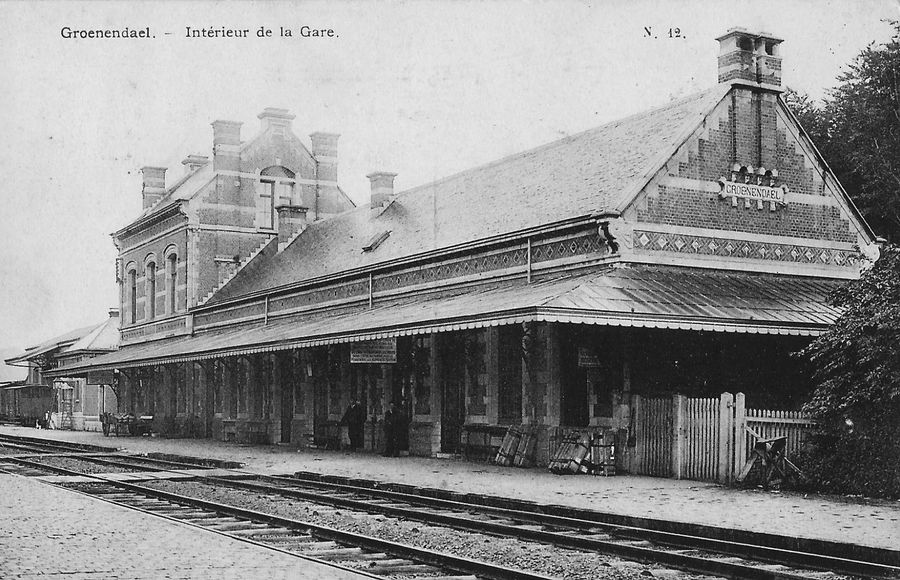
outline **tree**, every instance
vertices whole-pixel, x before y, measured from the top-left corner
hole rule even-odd
[[[836,290],[828,300],[845,311],[833,326],[800,353],[810,361],[816,389],[805,408],[819,423],[819,430],[813,436],[804,461],[804,468],[820,490],[899,498],[900,494],[900,246],[887,246],[875,265],[860,278]]]
[[[796,114],[845,188],[875,231],[893,242],[900,242],[900,22],[891,21],[893,36],[887,43],[872,44],[862,51],[838,79],[839,85],[832,90],[822,106],[818,106],[805,95],[789,90],[784,99]]]

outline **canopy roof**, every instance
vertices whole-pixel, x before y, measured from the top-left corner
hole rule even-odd
[[[373,308],[273,319],[268,322],[127,346],[116,352],[52,371],[51,375],[60,376],[79,371],[136,367],[346,342],[528,322],[552,322],[724,332],[799,335],[818,335],[837,319],[841,311],[825,303],[829,292],[843,282],[827,279],[727,271],[648,266],[617,266],[589,274],[571,274],[535,282],[516,280],[378,303]]]

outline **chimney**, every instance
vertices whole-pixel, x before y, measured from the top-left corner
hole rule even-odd
[[[283,128],[290,128],[295,115],[290,114],[287,109],[275,108],[269,107],[257,116],[261,122],[261,130],[264,132],[272,128],[280,129],[283,134]]]
[[[192,154],[185,158],[182,163],[185,168],[185,173],[192,173],[208,163],[208,157],[206,156],[196,154]]]
[[[373,210],[380,210],[386,207],[393,196],[394,192],[393,182],[397,174],[388,172],[374,172],[367,175],[367,177],[370,181],[371,187],[370,208]]]
[[[119,316],[119,309],[117,308],[110,308],[108,312],[110,318],[118,318]]]
[[[143,209],[147,209],[159,201],[165,195],[165,173],[168,168],[162,167],[146,166],[141,169],[143,177],[142,193],[143,205]]]
[[[312,145],[312,153],[317,165],[317,179],[321,181],[326,181],[337,182],[337,144],[340,134],[317,132],[310,134]]]
[[[239,171],[240,167],[240,136],[241,122],[222,120],[217,120],[212,123],[213,131],[213,169],[218,172],[222,170],[231,171]]]
[[[731,28],[722,36],[716,39],[720,42],[720,52],[718,58],[718,81],[722,83],[736,81],[749,82],[774,88],[781,88],[781,67],[780,44],[784,41],[766,32],[752,33],[742,28]]]
[[[307,207],[288,205],[280,205],[275,208],[277,213],[278,225],[278,252],[282,251],[296,234],[303,231],[306,227],[307,223]]]

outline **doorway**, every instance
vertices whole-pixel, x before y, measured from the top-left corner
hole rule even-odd
[[[441,382],[441,451],[447,453],[459,453],[461,448],[461,441],[462,429],[465,419],[465,337],[461,334],[449,334],[441,337],[441,349],[443,376]]]

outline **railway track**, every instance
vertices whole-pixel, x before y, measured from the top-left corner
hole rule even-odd
[[[373,578],[399,578],[418,580],[552,580],[546,576],[389,541],[261,512],[161,491],[130,483],[109,481],[97,474],[86,475],[79,472],[22,458],[15,458],[0,462],[0,471],[29,477],[44,476],[49,472],[78,478],[78,482],[57,484],[62,487],[155,516],[177,521],[236,539],[306,559],[342,568]]]
[[[732,538],[723,538],[722,530],[658,521],[613,521],[616,517],[605,514],[496,498],[455,494],[442,490],[424,490],[402,485],[377,486],[372,483],[300,473],[293,476],[261,476],[235,470],[224,477],[194,473],[193,481],[259,495],[275,496],[390,518],[418,521],[424,524],[551,545],[572,550],[607,554],[640,562],[651,563],[690,573],[732,578],[762,579],[823,580],[845,576],[900,579],[899,552],[863,550],[859,558],[845,557],[846,545],[834,545],[746,532],[728,531]],[[160,469],[185,469],[197,466],[171,461],[159,462],[145,458],[123,457],[106,458],[81,456],[85,460],[135,468],[152,465]],[[145,488],[139,492],[164,498],[173,492]],[[242,510],[236,505],[218,504],[217,509]],[[28,460],[14,460],[18,464],[29,470]]]

